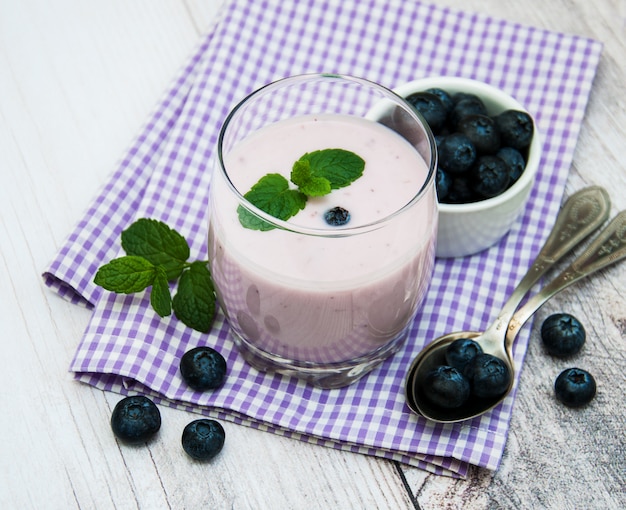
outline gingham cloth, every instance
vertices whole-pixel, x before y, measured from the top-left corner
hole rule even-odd
[[[93,307],[93,315],[70,367],[77,380],[123,394],[145,393],[166,404],[318,444],[399,461],[441,474],[465,476],[470,463],[496,470],[505,446],[516,391],[498,407],[480,418],[458,424],[438,425],[411,414],[405,403],[402,386],[409,363],[425,344],[442,333],[458,330],[480,330],[489,324],[536,254],[556,216],[602,46],[595,41],[414,1],[352,0],[333,1],[235,0],[226,4],[216,24],[172,84],[115,171],[44,274],[45,283],[71,301]],[[159,218],[184,235],[190,243],[193,260],[207,258],[207,199],[218,132],[229,110],[246,94],[274,79],[306,72],[331,72],[361,76],[392,88],[412,79],[437,75],[463,76],[487,82],[513,95],[534,115],[545,145],[538,178],[524,215],[500,244],[480,254],[465,258],[437,261],[432,285],[403,349],[355,385],[337,390],[319,390],[289,377],[260,373],[246,365],[237,353],[221,313],[209,335],[192,331],[174,318],[160,319],[153,311],[145,294],[118,296],[93,285],[96,268],[121,254],[120,232],[139,217]],[[229,370],[226,385],[216,392],[198,393],[189,390],[179,376],[178,360],[185,351],[200,344],[216,347],[227,359]],[[521,366],[530,336],[528,325],[514,345],[515,362]]]

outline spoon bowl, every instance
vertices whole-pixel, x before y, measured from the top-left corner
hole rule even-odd
[[[478,399],[472,398],[460,407],[451,409],[438,407],[430,402],[424,393],[424,380],[428,373],[438,366],[446,364],[445,353],[448,346],[456,340],[462,338],[479,339],[482,332],[470,331],[452,333],[439,337],[428,345],[412,362],[407,375],[405,391],[406,401],[409,408],[414,412],[439,422],[453,422],[466,420],[477,416],[493,408],[501,402],[502,396]],[[513,384],[514,367],[510,357],[504,354],[504,348],[501,353],[489,352],[505,361],[512,376],[509,385],[506,390],[507,395]]]
[[[491,410],[501,402],[512,389],[515,378],[515,367],[512,355],[512,344],[522,326],[547,300],[576,281],[626,257],[626,212],[620,213],[577,259],[564,271],[516,312],[522,300],[534,283],[558,261],[601,225],[608,218],[610,206],[608,194],[600,187],[591,187],[580,191],[570,197],[563,205],[548,239],[530,268],[518,285],[496,319],[484,333],[469,331],[450,333],[436,339],[424,348],[413,361],[408,371],[405,384],[405,396],[408,407],[414,412],[437,422],[455,422],[470,419]],[[479,399],[472,397],[460,407],[451,409],[439,407],[431,403],[424,393],[424,381],[429,372],[438,366],[446,364],[445,353],[449,344],[460,338],[470,338],[480,344],[484,352],[496,356],[505,362],[510,372],[510,382],[505,391],[497,397]]]

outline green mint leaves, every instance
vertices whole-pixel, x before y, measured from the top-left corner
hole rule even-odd
[[[156,272],[154,265],[141,257],[131,256],[127,256],[113,260],[108,264],[100,268],[96,274],[95,283],[109,290],[115,289],[115,292],[127,294],[141,291],[151,285],[155,277]]]
[[[305,207],[307,196],[297,190],[289,189],[289,182],[282,175],[273,173],[264,176],[243,196],[250,202],[263,211],[281,220],[286,220]],[[256,230],[270,230],[274,227],[251,213],[241,206],[238,209],[239,220],[244,227]]]
[[[362,176],[365,164],[364,160],[353,152],[341,149],[326,149],[308,153],[302,156],[296,165],[308,162],[312,176],[327,180],[331,189],[337,189],[347,186]]]
[[[296,185],[298,189],[291,189],[286,178],[279,174],[273,173],[264,176],[243,196],[251,203],[263,211],[281,220],[286,220],[293,216],[305,207],[308,197],[317,197],[329,194],[332,190],[347,186],[362,176],[365,164],[364,160],[353,152],[342,149],[324,149],[305,154],[293,165],[290,177],[292,183]],[[244,227],[255,230],[270,230],[275,227],[260,219],[239,205],[238,210],[239,221]]]
[[[211,276],[206,262],[202,261],[188,262],[190,251],[187,241],[178,233],[162,222],[150,219],[139,219],[121,234],[122,247],[128,255],[112,260],[98,269],[93,282],[111,292],[126,294],[144,291],[150,287],[150,301],[153,308],[160,317],[170,316],[173,310],[176,317],[186,325],[200,332],[208,332],[214,319],[216,298]],[[179,278],[177,293],[172,297],[169,283]]]
[[[326,178],[315,174],[311,166],[310,160],[305,158],[307,154],[294,164],[291,174],[291,180],[305,195],[313,197],[318,196],[323,196],[331,192],[331,182]]]
[[[187,325],[202,332],[208,332],[210,328],[213,318],[212,313],[208,315],[207,310],[214,312],[215,306],[215,295],[209,271],[205,262],[194,262],[190,264],[189,269],[183,272],[180,279],[177,293],[172,300],[172,304],[177,318]]]
[[[163,223],[155,220],[141,219],[134,223],[121,234],[121,244],[127,254],[142,257],[156,266],[161,266],[166,270],[168,280],[179,277],[190,254],[189,246],[183,236]]]

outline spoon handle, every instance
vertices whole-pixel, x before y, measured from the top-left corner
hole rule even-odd
[[[563,205],[548,238],[528,271],[514,290],[494,322],[489,327],[487,331],[496,335],[492,338],[502,338],[516,310],[524,297],[536,282],[558,261],[601,225],[605,222],[609,215],[610,207],[610,199],[605,189],[597,185],[582,189],[570,196]]]
[[[534,313],[547,301],[556,294],[578,281],[606,267],[626,258],[626,211],[621,211],[597,237],[578,258],[573,261],[564,271],[545,286],[542,290],[527,301],[515,314],[510,322],[505,343],[508,351],[519,330]]]

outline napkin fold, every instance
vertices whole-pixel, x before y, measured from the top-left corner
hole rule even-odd
[[[435,424],[412,414],[404,403],[403,382],[412,358],[432,339],[451,330],[479,330],[487,326],[536,255],[557,214],[602,46],[599,42],[415,1],[397,0],[290,1],[286,0],[233,0],[224,6],[220,19],[184,66],[113,173],[43,275],[45,284],[72,302],[93,308],[93,314],[70,367],[77,380],[114,392],[150,394],[158,402],[324,446],[395,460],[441,474],[464,477],[470,464],[496,470],[504,450],[517,386],[501,405],[481,417],[458,424]],[[540,171],[524,215],[501,243],[475,256],[437,261],[432,284],[404,348],[367,376],[347,388],[324,391],[287,376],[260,373],[243,362],[229,336],[227,325],[220,312],[209,335],[193,331],[172,317],[161,319],[154,313],[145,294],[118,296],[93,285],[93,278],[98,267],[121,254],[120,232],[141,217],[158,218],[177,230],[189,241],[192,259],[206,259],[208,221],[207,202],[218,132],[229,110],[248,93],[274,79],[307,72],[330,72],[360,76],[391,88],[417,78],[438,75],[462,76],[487,82],[511,94],[533,114],[544,144]],[[181,354],[198,345],[210,345],[225,355],[229,368],[226,384],[217,392],[197,393],[186,387],[177,369]],[[531,332],[526,326],[514,347],[515,363],[521,367]]]

